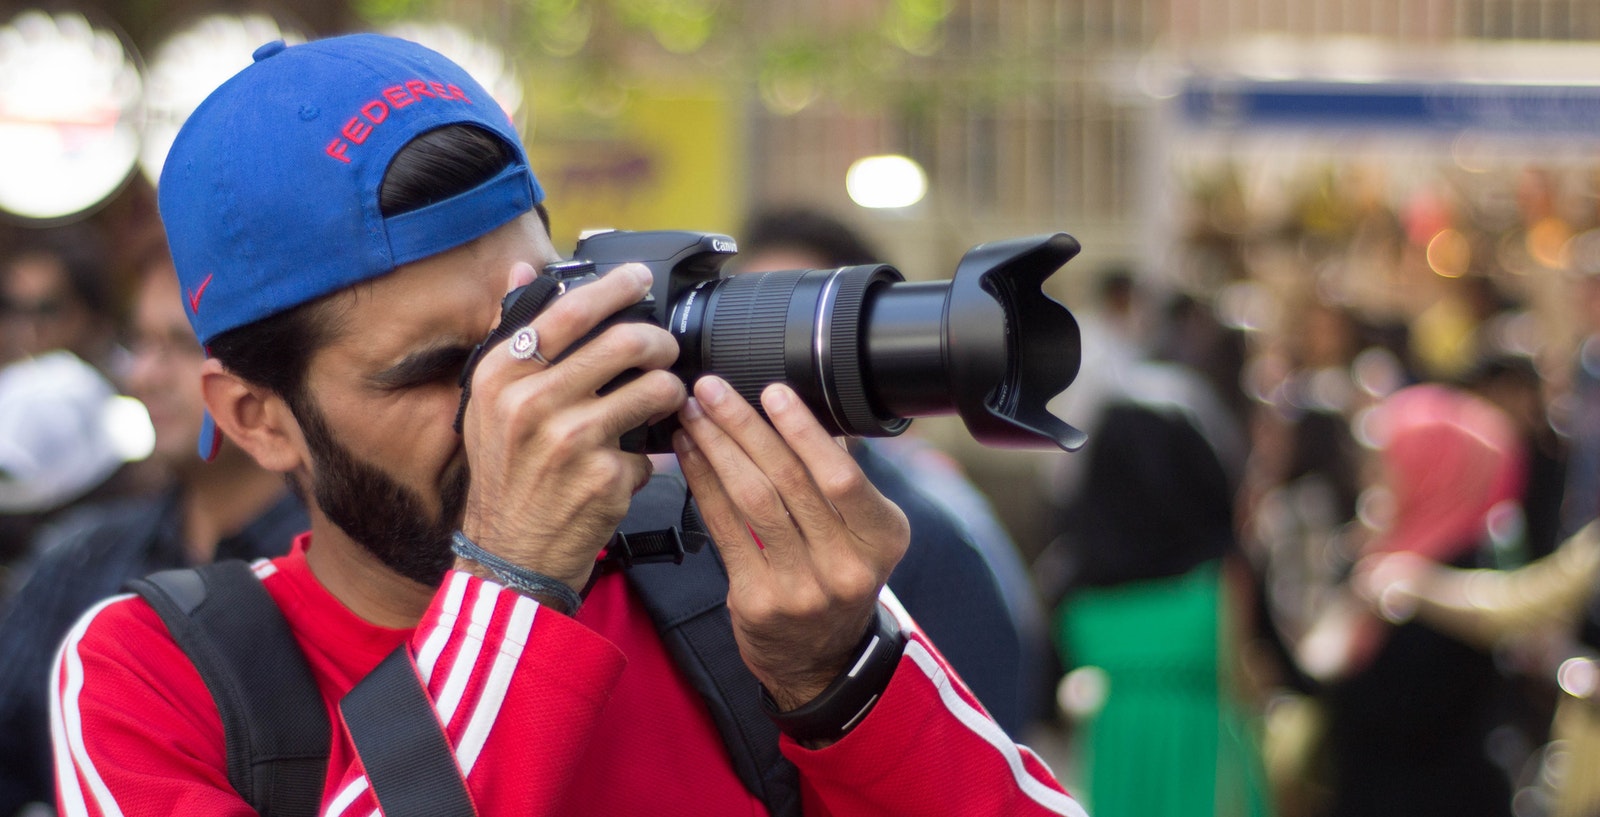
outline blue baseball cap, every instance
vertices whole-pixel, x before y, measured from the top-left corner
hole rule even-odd
[[[278,40],[256,50],[253,63],[215,90],[184,123],[172,147],[159,182],[158,202],[191,323],[202,346],[218,334],[270,316],[474,240],[532,209],[544,196],[512,123],[490,94],[454,62],[414,42],[373,34],[356,34],[289,46]],[[385,218],[379,209],[379,190],[392,158],[415,137],[442,126],[470,124],[500,137],[514,156],[506,169],[471,190],[411,212]],[[199,445],[202,458],[214,457],[221,438],[207,412]]]

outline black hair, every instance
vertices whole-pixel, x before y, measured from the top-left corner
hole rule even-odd
[[[820,210],[802,206],[787,206],[760,211],[749,219],[739,240],[741,252],[748,256],[760,251],[777,248],[797,249],[819,255],[829,267],[882,263],[885,259],[865,238],[842,221]]]
[[[421,134],[398,152],[387,170],[379,192],[380,212],[386,217],[413,211],[474,188],[510,165],[515,154],[496,136],[470,125],[450,125]],[[207,351],[234,374],[269,389],[285,399],[299,417],[310,407],[304,399],[304,379],[312,354],[326,342],[338,318],[337,302],[329,295],[217,335],[209,342]],[[548,232],[549,217],[541,203],[535,207]]]
[[[483,183],[505,168],[511,159],[511,151],[498,137],[472,126],[455,125],[424,133],[407,145],[395,156],[385,174],[379,193],[380,211],[386,218],[426,207]]]
[[[1070,533],[1060,540],[1071,550],[1072,586],[1107,587],[1132,581],[1182,575],[1204,562],[1235,551],[1232,492],[1225,465],[1206,436],[1185,412],[1121,399],[1107,406],[1088,448],[1084,489],[1063,512],[1062,526]],[[1163,512],[1151,513],[1150,508],[1160,506]]]
[[[48,259],[60,264],[69,290],[93,316],[112,317],[114,309],[113,285],[104,235],[89,223],[79,223],[34,232],[5,258],[6,269],[32,259]]]

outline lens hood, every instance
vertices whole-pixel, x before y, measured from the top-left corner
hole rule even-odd
[[[950,391],[965,426],[980,443],[1001,447],[1038,447],[1043,438],[1070,452],[1082,447],[1088,435],[1047,411],[1047,403],[1074,382],[1081,363],[1081,338],[1078,324],[1068,308],[1042,292],[1043,281],[1081,251],[1078,241],[1064,233],[988,242],[973,248],[961,259],[950,286],[945,319],[945,350]]]

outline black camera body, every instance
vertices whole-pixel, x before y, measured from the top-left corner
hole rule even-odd
[[[957,413],[980,443],[1009,447],[1081,448],[1086,435],[1046,410],[1046,404],[1075,380],[1081,355],[1078,325],[1068,309],[1042,292],[1043,282],[1080,250],[1076,240],[1060,233],[983,244],[967,252],[950,281],[907,282],[895,268],[881,264],[818,270],[791,270],[724,276],[722,266],[737,253],[737,242],[725,235],[687,231],[607,231],[580,239],[571,260],[544,268],[568,290],[586,284],[621,264],[638,261],[652,270],[654,281],[648,297],[599,325],[590,336],[621,320],[651,321],[673,333],[681,352],[672,369],[687,385],[703,374],[716,373],[760,411],[759,393],[774,381],[791,385],[830,433],[852,436],[892,436],[903,432],[913,417]],[[624,435],[624,450],[667,453],[676,421],[669,419]],[[519,292],[507,295],[507,311]]]

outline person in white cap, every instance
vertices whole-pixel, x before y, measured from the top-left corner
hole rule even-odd
[[[171,261],[163,257],[143,265],[132,307],[127,391],[147,408],[153,439],[152,462],[171,478],[160,492],[85,501],[60,515],[37,532],[30,557],[17,566],[18,592],[0,619],[0,815],[12,815],[25,803],[51,800],[53,771],[49,762],[48,677],[56,646],[82,612],[117,592],[127,580],[158,570],[207,563],[215,558],[255,560],[283,554],[291,538],[308,524],[303,508],[277,475],[261,468],[237,446],[225,445],[214,462],[205,464],[193,455],[202,404],[198,376],[204,357],[185,316]],[[22,408],[42,429],[0,439],[30,446],[29,461],[69,467],[76,473],[48,480],[59,497],[61,486],[84,484],[121,464],[118,445],[103,420],[116,403],[110,386],[86,365],[62,352],[34,360],[30,370],[57,372],[48,382],[31,377],[21,398],[12,404],[8,373],[0,376],[0,428],[14,429],[9,412]],[[0,441],[0,462],[18,462]]]
[[[0,513],[15,514],[53,510],[78,499],[111,477],[133,454],[115,435],[116,391],[103,375],[68,351],[59,350],[15,362],[0,371]]]

